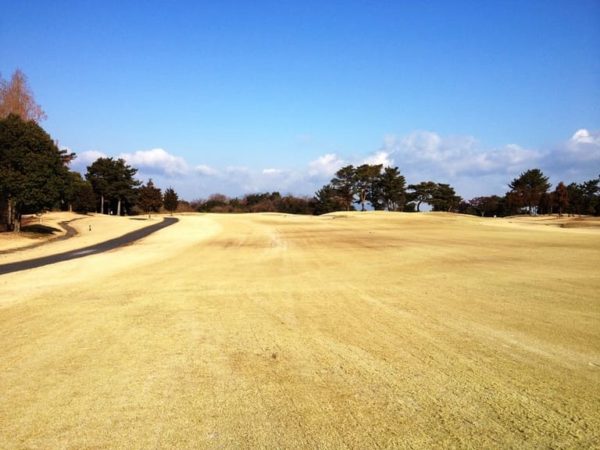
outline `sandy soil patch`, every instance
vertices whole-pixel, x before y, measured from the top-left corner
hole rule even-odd
[[[0,447],[11,448],[468,448],[594,448],[600,433],[600,280],[596,269],[600,260],[600,231],[553,227],[557,232],[541,232],[543,225],[483,226],[492,220],[437,214],[348,213],[314,218],[285,215],[185,215],[180,222],[120,250],[0,277],[0,424]]]

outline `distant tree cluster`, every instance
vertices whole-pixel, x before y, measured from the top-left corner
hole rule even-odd
[[[418,212],[423,203],[430,205],[433,211],[453,212],[487,217],[520,214],[585,214],[600,215],[600,179],[594,179],[580,184],[560,182],[554,191],[550,191],[549,179],[538,169],[528,170],[508,184],[510,189],[504,196],[482,196],[464,201],[449,184],[426,181],[408,185],[397,167],[383,167],[379,165],[364,165],[356,167],[349,165],[338,170],[330,182],[317,191],[312,198],[289,195],[283,196],[278,192],[252,194],[231,198],[221,194],[213,194],[204,199],[181,203],[187,211],[226,213],[261,212],[279,212],[295,214],[323,214],[336,211],[351,211],[358,205],[362,211],[369,207],[375,210]]]
[[[202,212],[225,213],[274,212],[296,214],[314,214],[314,201],[307,197],[298,197],[291,195],[286,195],[282,196],[279,192],[248,194],[240,198],[230,198],[222,194],[212,194],[206,199],[201,199],[193,201],[190,205],[195,211]]]
[[[538,169],[531,169],[522,173],[509,183],[510,190],[502,197],[496,195],[480,197],[476,197],[459,205],[459,212],[469,214],[484,216],[505,216],[525,213],[530,214],[539,214],[600,215],[600,177],[581,183],[571,183],[567,186],[563,181],[559,182],[553,192],[547,177]]]
[[[494,195],[476,197],[465,202],[449,184],[426,181],[406,186],[405,180],[397,167],[383,167],[379,165],[364,165],[356,167],[349,165],[338,170],[330,182],[315,193],[313,201],[315,215],[342,210],[354,210],[354,205],[359,205],[364,212],[367,203],[375,210],[406,211],[419,211],[423,203],[430,205],[433,211],[443,211],[485,216],[504,216],[527,213],[532,214],[579,214],[600,215],[600,177],[581,183],[572,183],[567,185],[561,181],[552,192],[548,177],[538,169],[526,170],[509,183],[509,191],[503,196]]]
[[[142,212],[149,215],[153,212],[158,212],[163,208],[172,214],[178,207],[179,201],[177,193],[170,187],[165,191],[164,197],[160,188],[156,187],[151,179],[144,185],[134,177],[138,170],[129,165],[122,159],[109,158],[99,158],[88,167],[85,176],[90,185],[95,196],[96,205],[95,210],[102,214],[130,215]]]
[[[427,181],[413,185],[409,185],[408,189],[409,191],[408,196],[409,204],[416,205],[416,211],[419,212],[421,203],[426,203],[432,206],[432,211],[437,211],[456,212],[462,199],[449,184],[437,183],[431,181]],[[411,211],[415,208],[410,207]]]
[[[142,183],[134,177],[138,170],[130,166],[122,159],[108,158],[99,158],[87,167],[86,178],[90,183],[97,197],[98,205],[98,211],[102,214],[106,212],[118,215],[129,213],[137,200],[138,188]]]
[[[357,167],[350,165],[343,167],[337,171],[334,178],[326,185],[316,192],[314,199],[316,213],[321,214],[339,210],[353,210],[355,205],[359,205],[362,211],[366,210],[367,203],[373,210],[404,211],[419,211],[422,203],[430,204],[434,211],[456,211],[460,205],[461,199],[450,185],[431,181],[426,181],[406,186],[406,180],[397,167],[384,167],[380,165],[373,165],[365,164]]]
[[[362,211],[366,210],[366,204],[369,203],[373,209],[378,210],[402,211],[405,206],[407,197],[405,177],[399,173],[398,167],[385,167],[378,165],[363,164],[357,167],[350,165],[343,167],[337,171],[334,178],[314,195],[315,213],[321,214],[339,210],[354,210],[354,205],[360,205]]]

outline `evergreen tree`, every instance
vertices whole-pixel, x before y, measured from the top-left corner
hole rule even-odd
[[[538,204],[537,213],[540,214],[552,214],[554,210],[555,204],[555,196],[553,192],[546,192],[540,195],[540,199]]]
[[[567,210],[569,205],[568,192],[567,188],[561,180],[558,184],[554,192],[554,202],[558,208],[558,212],[559,216],[562,216],[563,212]]]
[[[489,217],[495,215],[500,215],[500,206],[502,199],[498,196],[495,195],[491,196],[487,196],[477,197],[472,199],[468,201],[468,205],[475,210],[477,214],[481,215],[481,217]]]
[[[351,209],[356,191],[355,182],[355,169],[351,164],[342,168],[336,172],[335,176],[331,181],[331,185],[336,192],[338,197],[343,201],[344,207],[348,212]]]
[[[585,198],[584,192],[580,184],[574,183],[570,183],[567,187],[567,194],[569,201],[568,209],[567,210],[569,214],[574,215],[576,214],[581,215],[583,209]]]
[[[600,178],[589,180],[584,182],[579,185],[583,196],[583,202],[582,209],[584,214],[591,214],[600,215]]]
[[[526,206],[531,215],[537,207],[541,197],[551,186],[546,176],[538,169],[532,169],[522,173],[509,184],[511,197],[511,201],[517,206],[523,207]]]
[[[164,208],[172,215],[174,211],[176,211],[179,203],[178,194],[170,187],[165,190],[163,202],[164,204]]]
[[[361,211],[365,211],[365,204],[370,193],[372,193],[374,185],[380,174],[383,165],[372,165],[364,164],[357,167],[354,172],[354,190],[358,196],[356,203],[361,204]]]
[[[37,213],[50,208],[58,203],[68,181],[68,170],[65,164],[66,152],[59,150],[49,135],[34,121],[25,121],[15,114],[11,114],[0,120],[0,211],[2,219],[1,229],[19,231],[22,214]]]
[[[70,171],[68,174],[68,182],[66,183],[65,190],[63,193],[63,201],[68,210],[72,210],[84,214],[95,210],[96,206],[96,198],[91,184],[81,176],[79,172]]]
[[[433,211],[443,211],[450,212],[456,210],[462,199],[449,184],[438,183],[433,190],[430,202]]]
[[[112,211],[116,211],[116,215],[121,215],[123,211],[127,210],[135,203],[137,188],[141,183],[133,177],[137,173],[137,169],[127,165],[123,159],[103,158],[99,158],[87,168],[86,178],[92,185],[94,190],[100,201],[100,213],[105,213],[105,205],[107,201]]]
[[[390,211],[402,211],[406,202],[406,193],[405,188],[406,184],[404,176],[401,175],[397,167],[385,167],[381,173],[374,182],[367,198],[375,210],[381,210],[386,209]]]
[[[413,191],[408,193],[408,200],[412,202],[416,202],[416,211],[420,213],[420,204],[425,203],[431,204],[434,194],[437,188],[437,183],[431,181],[427,181],[416,184],[412,184],[408,186],[408,190]]]
[[[315,193],[314,200],[314,213],[318,215],[329,213],[346,209],[346,201],[338,195],[338,191],[332,186],[328,184],[323,187]]]
[[[146,185],[141,186],[138,190],[137,201],[138,206],[146,213],[150,216],[150,212],[158,212],[163,204],[162,194],[160,189],[156,187],[150,178]]]
[[[94,193],[93,189],[90,183],[83,179],[82,182],[76,185],[75,190],[75,196],[72,205],[74,211],[85,214],[95,211],[96,205],[96,197]]]

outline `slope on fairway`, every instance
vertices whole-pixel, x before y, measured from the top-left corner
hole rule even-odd
[[[112,252],[0,277],[0,448],[157,448],[290,447],[357,448],[386,447],[594,447],[600,432],[600,278],[596,272],[600,257],[600,230],[563,228],[507,219],[484,219],[443,214],[340,213],[316,218],[273,214],[181,216],[180,222],[130,246]]]

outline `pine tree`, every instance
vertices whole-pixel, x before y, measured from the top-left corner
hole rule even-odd
[[[55,206],[59,201],[68,183],[68,170],[64,162],[65,152],[60,150],[48,134],[34,121],[25,121],[15,114],[11,114],[7,117],[0,120],[0,211],[2,218],[1,228],[9,230],[20,231],[21,214],[37,213]]]
[[[416,184],[412,184],[407,187],[411,191],[408,196],[409,200],[416,202],[416,211],[420,213],[420,204],[425,203],[431,204],[435,191],[437,188],[437,183],[431,181],[427,181]]]
[[[548,178],[538,169],[532,169],[522,173],[509,184],[511,197],[512,202],[521,207],[526,206],[531,215],[537,207],[543,193],[547,192],[551,185],[548,181]]]
[[[386,209],[390,211],[402,211],[406,202],[406,193],[405,188],[406,184],[405,177],[400,174],[398,167],[385,167],[382,173],[377,177],[369,194],[368,199],[376,210]]]
[[[365,204],[370,193],[373,189],[374,185],[380,174],[383,165],[373,165],[363,164],[355,169],[354,174],[354,190],[358,195],[356,202],[361,205],[361,211],[365,211]]]
[[[340,197],[339,198],[338,192],[335,188],[328,184],[323,187],[315,193],[314,200],[314,213],[319,215],[346,209],[346,201]]]
[[[566,211],[569,205],[568,192],[567,188],[562,181],[557,184],[554,194],[554,200],[558,208],[558,213],[561,217],[564,211]]]
[[[146,213],[150,216],[150,212],[158,212],[163,203],[161,190],[154,185],[152,179],[149,179],[146,185],[140,187],[138,191],[137,202],[138,206]]]
[[[105,203],[108,201],[110,208],[116,210],[116,215],[121,215],[124,206],[125,211],[135,203],[137,188],[141,183],[133,177],[137,173],[137,169],[127,165],[123,159],[103,158],[99,158],[87,168],[86,178],[92,185],[94,190],[100,201],[100,213],[105,213]]]
[[[348,211],[351,209],[356,191],[355,180],[356,169],[351,165],[343,167],[336,172],[335,176],[331,181],[331,187],[336,190],[338,198],[341,198],[344,204],[344,208]]]
[[[164,208],[172,214],[177,209],[179,201],[177,193],[170,187],[165,190],[163,202],[164,204]]]

